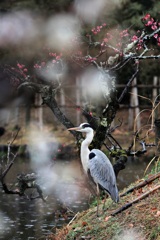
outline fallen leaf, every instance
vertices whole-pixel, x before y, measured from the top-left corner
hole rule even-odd
[[[151,211],[156,211],[157,209],[158,208],[155,207],[151,208]]]
[[[136,208],[141,208],[146,207],[146,203],[141,203],[137,204]]]
[[[159,217],[160,215],[160,211],[156,211],[158,212],[154,215],[157,217]]]
[[[66,235],[67,235],[69,231],[67,227],[63,229],[65,230],[64,231]]]
[[[88,231],[92,229],[89,227],[86,228],[87,232]]]
[[[81,230],[81,227],[76,227],[73,231],[75,232]]]
[[[111,217],[111,216],[107,216],[104,220],[106,223]]]
[[[127,225],[131,228],[133,228],[134,225],[131,223]]]
[[[84,226],[88,225],[88,223],[84,221],[83,223],[82,221],[82,226]]]

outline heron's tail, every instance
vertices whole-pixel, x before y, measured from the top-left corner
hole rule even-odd
[[[114,202],[118,203],[119,201],[119,194],[117,186],[115,185],[114,189],[113,187],[112,190],[110,192],[111,197]]]

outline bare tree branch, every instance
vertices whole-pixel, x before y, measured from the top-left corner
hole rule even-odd
[[[137,185],[129,189],[125,192],[120,195],[120,197],[122,197],[134,191],[135,190],[137,190],[141,188],[150,183],[158,178],[160,178],[160,172],[156,173],[158,174],[155,174],[149,178],[144,180],[144,181],[141,182]]]
[[[128,203],[127,203],[113,212],[112,211],[111,216],[114,216],[118,214],[119,213],[120,213],[125,210],[132,206],[134,204],[147,197],[152,193],[159,189],[160,189],[160,185],[155,186],[153,189],[152,189],[141,195],[139,197]]]
[[[134,73],[126,85],[126,86],[120,96],[118,100],[118,103],[120,103],[124,97],[127,92],[129,87],[131,86],[132,82],[137,75],[139,71],[138,64],[136,70]]]
[[[132,59],[136,59],[140,60],[145,59],[143,60],[148,59],[159,59],[160,57],[160,55],[150,55],[148,56],[133,56]]]

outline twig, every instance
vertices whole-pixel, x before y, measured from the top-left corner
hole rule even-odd
[[[117,140],[112,136],[111,133],[109,133],[107,135],[108,140],[112,143],[113,146],[115,146],[111,140],[112,139],[115,142],[115,144],[117,144],[117,146],[121,149],[123,148],[120,145]],[[112,138],[110,139],[110,138]]]
[[[78,211],[68,224],[67,226],[68,226],[75,220],[79,213]]]
[[[132,59],[139,59],[137,60],[146,59],[159,59],[160,57],[160,55],[151,55],[149,56],[133,56]]]
[[[127,92],[129,87],[130,87],[132,82],[138,73],[139,71],[138,66],[135,72],[130,79],[126,85],[126,86],[120,96],[118,100],[118,103],[120,103]]]
[[[146,147],[146,143],[142,140],[141,139],[140,143],[142,146],[142,150],[132,151],[131,150],[134,145],[134,141],[129,147],[127,151],[126,149],[126,151],[127,156],[139,156],[147,152]]]
[[[8,147],[7,158],[7,164],[9,164],[10,150],[10,148],[13,143],[17,137],[19,133],[20,129],[19,127],[12,141],[8,143]],[[14,159],[15,159],[15,158],[14,157]]]
[[[123,120],[124,119],[120,120],[122,119],[118,119],[119,123],[120,124],[117,124],[114,128],[113,126],[110,130],[110,133],[113,132],[118,128],[122,126]]]
[[[158,172],[158,173],[147,179],[135,186],[129,189],[125,192],[120,195],[120,197],[122,197],[128,194],[129,193],[133,192],[133,191],[145,186],[150,183],[156,179],[160,177],[160,172]]]
[[[0,176],[0,181],[4,181],[3,180],[8,172],[12,166],[13,165],[18,153],[16,153],[13,158],[11,162],[8,164],[6,168]]]
[[[143,194],[139,197],[132,201],[124,205],[118,209],[113,212],[112,212],[111,216],[114,216],[118,214],[119,213],[120,213],[125,210],[132,206],[134,204],[145,198],[150,194],[159,189],[160,189],[160,185],[157,185],[157,186]]]

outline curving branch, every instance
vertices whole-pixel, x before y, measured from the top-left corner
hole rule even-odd
[[[134,79],[137,75],[139,71],[139,70],[138,66],[139,68],[138,63],[136,69],[134,73],[129,80],[125,87],[118,100],[118,104],[119,103],[121,102],[125,95],[128,91],[128,89],[131,85]]]
[[[43,103],[41,104],[46,104],[51,110],[62,125],[63,125],[67,128],[71,128],[75,126],[74,125],[65,115],[60,109],[55,98],[55,95],[58,89],[59,89],[59,85],[57,88],[52,88],[54,87],[42,84],[39,84],[31,82],[24,82],[26,83],[22,83],[18,88],[19,92],[21,89],[28,88],[33,88],[31,89],[35,91],[34,92],[40,93],[42,98]],[[82,135],[80,132],[70,131],[75,138],[76,138],[78,147],[79,147],[80,140],[82,139]]]
[[[55,98],[55,90],[51,88],[48,86],[44,86],[41,90],[41,95],[43,100],[43,104],[45,104],[50,108],[61,124],[63,124],[66,128],[70,128],[74,127],[74,125],[65,115],[60,109]],[[70,131],[72,134],[76,139],[78,143],[82,138],[82,134],[79,132],[74,131]]]

